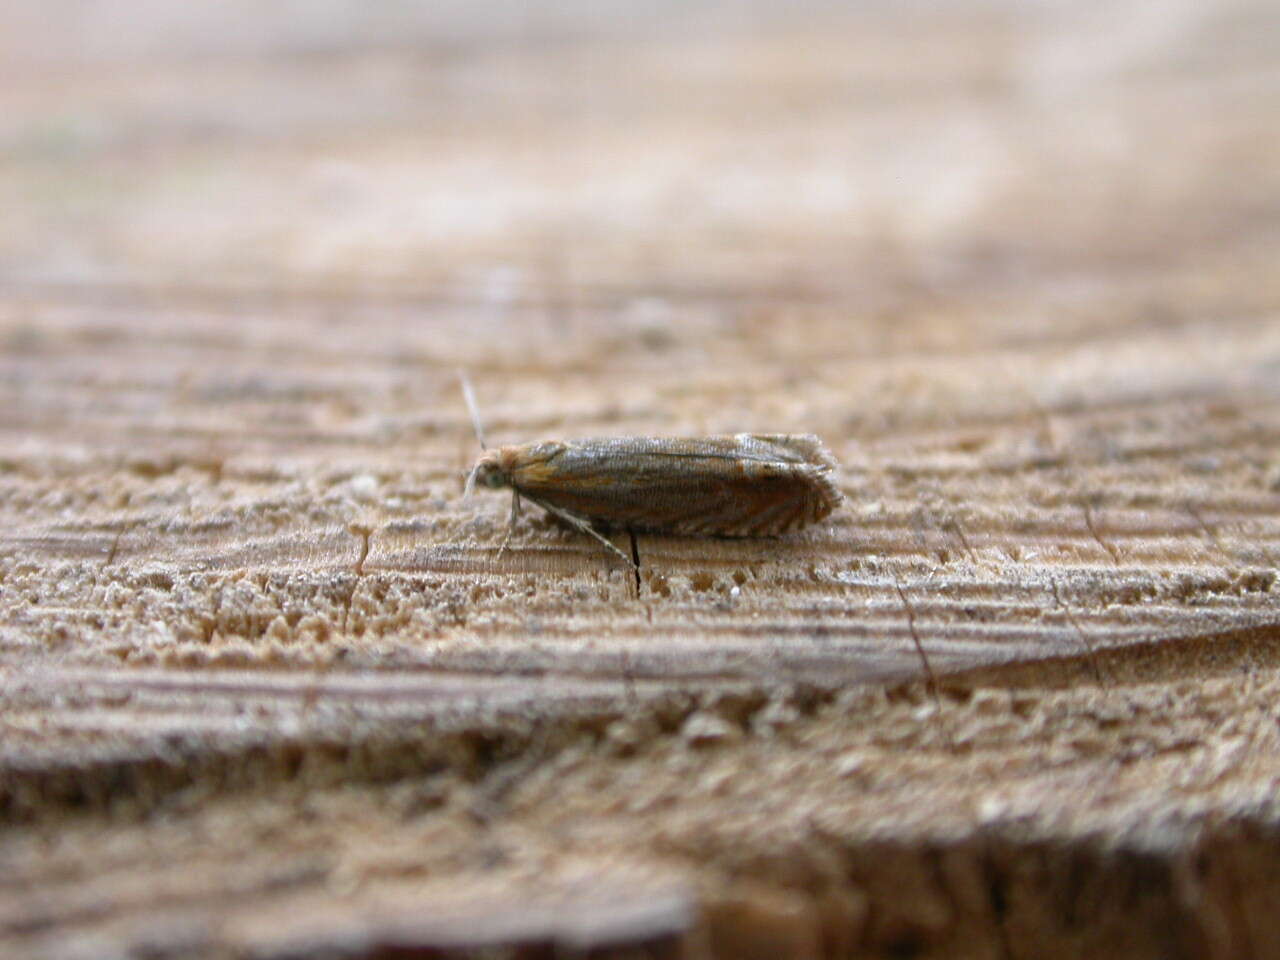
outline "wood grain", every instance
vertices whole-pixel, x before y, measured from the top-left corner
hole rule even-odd
[[[837,7],[542,10],[518,25],[472,14],[330,6],[283,20],[245,4],[153,17],[145,5],[0,8],[0,204],[0,953],[28,956],[386,957],[492,951],[517,956],[1261,956],[1274,954],[1280,651],[1280,231],[1275,10],[1243,0],[1220,7]],[[477,384],[491,444],[626,434],[816,433],[833,448],[844,505],[830,519],[786,538],[749,541],[640,535],[641,587],[594,542],[528,510],[505,553],[506,498],[461,497],[476,446],[455,375],[461,365]]]

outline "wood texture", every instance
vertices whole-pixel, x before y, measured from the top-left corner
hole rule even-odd
[[[514,23],[496,13],[328,5],[287,15],[236,2],[208,10],[61,3],[0,6],[0,640],[0,953],[39,957],[373,957],[492,952],[520,956],[1260,956],[1276,954],[1280,658],[1280,181],[1275,7],[1245,1],[1216,5],[766,7],[556,6]],[[777,541],[640,536],[641,588],[593,542],[529,510],[503,556],[506,498],[461,496],[476,447],[454,371],[462,365],[477,384],[491,444],[623,434],[817,433],[833,448],[845,504],[829,520]]]

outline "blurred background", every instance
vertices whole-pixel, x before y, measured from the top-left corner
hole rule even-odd
[[[544,325],[542,349],[603,321],[654,340],[676,320],[737,322],[754,309],[840,299],[852,334],[891,342],[904,328],[873,322],[885,311],[910,316],[912,342],[964,340],[965,316],[931,323],[928,306],[955,289],[1040,283],[1040,299],[997,322],[1013,330],[1089,309],[1100,273],[1138,286],[1163,269],[1210,273],[1271,253],[1280,210],[1280,164],[1275,163],[1280,94],[1275,48],[1280,8],[1264,0],[1129,2],[722,2],[386,3],[328,0],[321,3],[7,2],[0,6],[0,271],[9,311],[24,298],[142,295],[181,298],[304,296],[322,300],[329,319],[355,322],[377,302],[415,325],[450,319],[461,303],[485,306],[483,323]]]

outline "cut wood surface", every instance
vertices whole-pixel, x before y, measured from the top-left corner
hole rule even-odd
[[[557,5],[512,22],[496,8],[176,6],[56,3],[0,6],[0,906],[0,955],[49,958],[519,956],[839,957],[1280,956],[1280,726],[1280,163],[1280,16],[1273,4],[939,5]],[[637,535],[640,577],[590,539],[526,508],[506,548],[508,496],[462,488],[478,450],[457,371],[472,379],[490,444],[625,434],[817,433],[833,450],[845,503],[831,518],[790,536],[755,541]]]

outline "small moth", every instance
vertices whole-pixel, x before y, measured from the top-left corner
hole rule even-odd
[[[467,496],[476,486],[512,489],[511,532],[523,498],[599,541],[634,569],[636,564],[596,529],[600,527],[673,534],[730,537],[768,537],[786,533],[827,517],[843,499],[830,476],[837,465],[833,456],[815,435],[743,434],[679,438],[637,436],[541,442],[488,449],[477,461],[466,480]],[[484,442],[470,386],[463,378],[463,388],[482,447]]]

